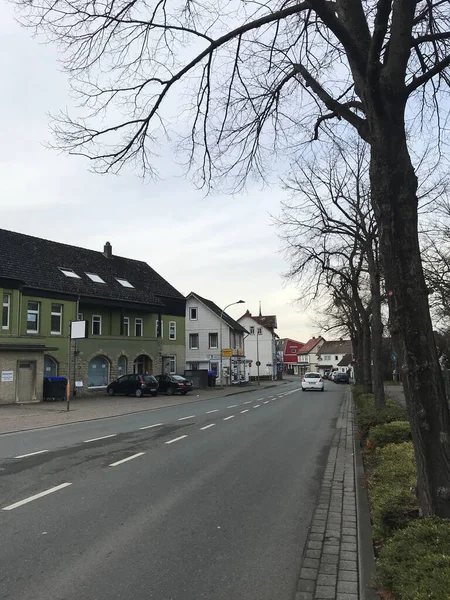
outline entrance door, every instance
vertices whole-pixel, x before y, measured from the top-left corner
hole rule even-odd
[[[18,361],[17,378],[17,402],[22,403],[35,401],[36,397],[36,361],[24,361]]]
[[[148,356],[144,355],[139,355],[135,360],[133,366],[133,373],[141,375],[148,374],[152,374],[152,362]]]

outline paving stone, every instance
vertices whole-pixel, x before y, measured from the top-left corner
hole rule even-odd
[[[317,580],[317,585],[320,586],[331,586],[335,587],[337,582],[337,575],[335,574],[319,574]]]
[[[338,572],[338,568],[337,564],[329,564],[321,562],[319,566],[319,574],[337,574]]]
[[[322,541],[324,538],[324,533],[319,533],[311,532],[309,536],[309,539],[312,541]]]
[[[352,560],[356,561],[357,559],[357,552],[355,551],[341,551],[341,559],[344,560]]]
[[[334,555],[338,555],[340,551],[340,550],[339,546],[334,546],[327,543],[325,543],[323,547],[323,554]]]
[[[318,573],[318,569],[303,567],[300,573],[300,577],[306,579],[314,579],[317,577]]]
[[[341,544],[339,537],[331,536],[325,536],[324,542],[329,545],[340,546]]]
[[[317,558],[304,558],[302,565],[304,567],[313,568],[318,569],[319,567],[320,560]]]
[[[322,547],[322,541],[314,541],[314,540],[308,542],[307,547],[309,549],[313,549],[320,550]],[[348,557],[351,558],[353,557]]]
[[[325,525],[321,526],[319,526],[313,525],[311,528],[311,532],[314,533],[319,533],[321,534],[325,532]]]
[[[341,542],[341,550],[345,551],[356,552],[357,552],[357,544],[356,542],[348,543]]]
[[[357,594],[340,594],[338,593],[336,597],[336,600],[359,600],[359,595]]]
[[[338,583],[338,593],[358,593],[358,586],[357,582],[351,582],[343,581]]]
[[[323,554],[321,559],[322,563],[334,564],[338,564],[339,559],[338,555],[332,554]]]
[[[313,592],[315,587],[315,578],[314,580],[308,579],[300,579],[298,585],[298,591],[303,592]]]
[[[295,596],[295,600],[314,600],[314,596],[312,592],[297,592],[297,594]]]
[[[340,569],[344,570],[357,571],[357,568],[356,561],[345,560],[341,560],[339,564]]]
[[[329,519],[332,518],[336,518],[340,520],[341,518],[341,512],[339,511],[335,511],[330,509],[329,514],[328,512]]]
[[[319,550],[307,549],[305,555],[306,558],[320,558],[321,556],[321,550]]]
[[[338,575],[338,581],[340,581],[357,582],[358,578],[358,575],[356,571],[351,571],[339,570]],[[319,567],[319,571],[320,573],[320,569]]]
[[[335,591],[335,587],[333,586],[317,586],[314,597],[316,600],[329,599],[335,599],[336,592]]]
[[[347,535],[343,535],[342,538],[341,537],[343,543],[357,543],[357,540],[356,536],[352,535],[351,536]]]
[[[348,527],[343,527],[342,529],[342,533],[345,535],[356,535],[357,533],[356,528]]]

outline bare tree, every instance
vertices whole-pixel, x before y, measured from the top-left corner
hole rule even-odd
[[[58,43],[62,58],[86,109],[73,118],[63,116],[55,125],[62,147],[90,157],[100,170],[117,170],[128,161],[137,161],[144,171],[151,169],[156,140],[169,129],[163,107],[169,95],[175,92],[180,81],[196,86],[193,102],[179,106],[183,124],[188,118],[187,108],[192,108],[190,164],[198,164],[200,179],[212,183],[219,175],[235,173],[239,184],[245,181],[250,167],[263,177],[268,162],[274,163],[277,150],[302,152],[302,143],[327,131],[345,135],[345,123],[370,145],[371,196],[380,234],[380,253],[389,299],[391,322],[405,355],[403,382],[410,413],[419,478],[419,495],[423,513],[450,517],[450,415],[436,349],[419,246],[417,214],[417,178],[411,156],[411,145],[418,128],[438,145],[442,142],[439,114],[445,107],[450,59],[450,4],[443,0],[285,0],[274,2],[236,0],[231,4],[221,0],[207,6],[192,0],[159,0],[152,4],[144,0],[106,0],[100,3],[87,0],[15,0],[29,13],[26,22],[43,30]],[[119,107],[124,118],[113,111]]]
[[[356,140],[352,149],[343,149],[337,142],[322,155],[317,155],[313,161],[298,163],[287,185],[292,194],[292,202],[282,204],[282,216],[278,221],[286,245],[286,256],[291,265],[290,276],[300,276],[302,285],[310,289],[312,284],[316,296],[325,276],[330,280],[329,273],[340,275],[339,286],[342,280],[352,287],[351,301],[356,305],[366,338],[371,340],[370,346],[362,345],[366,352],[364,359],[364,381],[365,391],[374,393],[377,408],[385,405],[382,356],[383,338],[381,278],[381,270],[378,252],[378,231],[371,205],[370,194],[368,148]],[[370,311],[364,306],[362,289],[367,277],[369,284],[366,296],[370,296]],[[351,269],[350,260],[359,264],[356,269]],[[314,263],[313,272],[308,267]],[[335,287],[332,277],[330,285]],[[373,368],[369,367],[373,360]]]

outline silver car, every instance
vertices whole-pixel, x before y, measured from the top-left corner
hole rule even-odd
[[[302,391],[311,390],[324,391],[324,382],[320,374],[316,372],[309,372],[304,375],[302,379]]]

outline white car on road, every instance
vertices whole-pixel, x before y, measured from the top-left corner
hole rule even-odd
[[[302,379],[302,391],[313,390],[324,391],[324,382],[320,374],[316,372],[309,372],[305,373]]]

